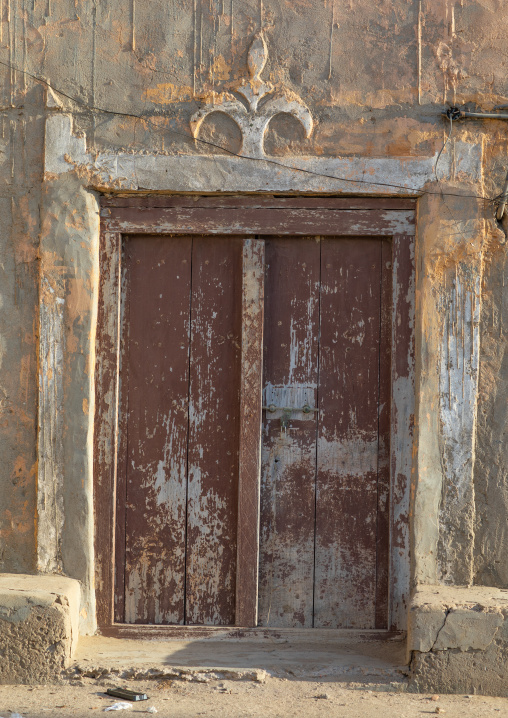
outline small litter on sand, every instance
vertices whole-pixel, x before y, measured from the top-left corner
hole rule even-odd
[[[108,707],[105,708],[104,711],[113,711],[126,709],[130,709],[132,708],[132,704],[131,703],[121,702],[117,702]]]

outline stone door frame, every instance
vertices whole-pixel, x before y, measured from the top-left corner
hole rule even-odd
[[[48,102],[46,124],[44,190],[40,255],[38,503],[37,531],[39,572],[61,573],[79,580],[82,588],[81,633],[90,634],[96,630],[94,532],[93,459],[95,359],[99,281],[100,195],[143,193],[214,195],[230,193],[265,195],[403,197],[418,198],[416,246],[416,300],[414,326],[416,341],[416,402],[411,489],[411,585],[438,583],[442,577],[437,563],[442,487],[452,486],[457,494],[448,514],[451,546],[455,537],[463,558],[459,564],[450,556],[448,582],[467,584],[472,547],[463,538],[472,487],[478,373],[481,253],[464,251],[467,246],[481,244],[485,226],[478,203],[465,214],[459,200],[446,199],[447,209],[460,214],[461,231],[453,230],[434,177],[435,157],[381,158],[359,157],[350,158],[294,157],[275,161],[223,155],[167,155],[115,152],[92,154],[87,148],[86,137],[73,134],[72,116]],[[457,196],[481,183],[481,148],[457,141],[440,159],[440,171],[450,178]],[[428,274],[441,262],[446,273],[446,257],[440,259],[440,242],[453,231],[462,269],[455,282],[442,286]],[[450,354],[458,348],[459,337],[465,350],[463,361],[449,362]],[[443,304],[455,311],[453,324],[442,319]]]

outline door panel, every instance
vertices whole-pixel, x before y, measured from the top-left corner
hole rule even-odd
[[[133,623],[194,623],[216,625],[234,625],[236,548],[238,492],[238,455],[242,266],[242,242],[236,238],[142,237],[124,239],[124,332],[121,350],[121,404],[125,417],[120,444],[127,456],[119,458],[117,553],[117,620]]]
[[[234,625],[238,488],[238,461],[241,341],[242,242],[231,238],[194,238],[193,243],[192,268],[192,326],[191,330],[189,426],[186,622],[190,624]]]
[[[260,551],[259,606],[259,625],[312,627],[314,564],[315,464],[316,460],[316,413],[291,412],[287,428],[282,428],[283,412],[264,409],[263,416]],[[316,238],[290,239],[266,239],[264,374],[263,406],[303,408],[306,404],[315,408],[318,371],[319,299],[320,246]]]
[[[121,369],[123,404],[126,410],[125,439],[122,443],[126,448],[124,495],[119,490],[120,515],[126,516],[118,540],[125,543],[125,621],[131,623],[184,623],[185,532],[186,528],[186,478],[188,423],[189,322],[191,271],[191,238],[141,237],[129,238],[124,245],[124,262],[126,286],[124,325],[128,326],[128,342],[124,339]]]
[[[391,440],[390,433],[391,411],[392,339],[392,243],[381,240],[381,310],[379,376],[378,469],[377,551],[376,576],[376,614],[375,627],[379,629],[388,628],[389,602],[390,526],[389,516],[390,504],[390,458]]]
[[[314,626],[319,627],[375,628],[376,576],[378,429],[380,330],[381,244],[379,240],[327,239],[322,240],[321,269],[321,321],[319,375],[319,418],[317,464],[315,597]]]
[[[382,628],[387,626],[387,507],[386,460],[389,443],[389,395],[390,357],[380,339],[389,344],[388,331],[390,313],[389,292],[382,293],[383,255],[388,259],[391,245],[378,239],[316,238],[301,240],[267,240],[263,434],[261,502],[261,530],[259,604],[259,624],[282,627]],[[378,457],[380,453],[379,412],[381,390],[384,404],[382,446],[383,476],[380,484]],[[303,409],[306,403],[310,410],[318,406],[320,412],[282,411],[280,407]],[[384,383],[380,383],[380,366]]]

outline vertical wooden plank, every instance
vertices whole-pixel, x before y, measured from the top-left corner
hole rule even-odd
[[[392,366],[391,453],[391,504],[390,627],[399,630],[405,630],[407,626],[407,614],[409,605],[410,573],[409,519],[415,400],[414,354],[415,306],[415,237],[409,233],[393,235],[393,241]]]
[[[263,626],[290,627],[312,627],[314,565],[315,474],[316,466],[316,412],[292,411],[286,429],[281,426],[283,411],[264,411],[263,428],[259,592],[259,624]],[[270,238],[266,242],[264,373],[264,405],[301,408],[307,404],[312,408],[316,407],[318,366],[320,243],[316,238]]]
[[[235,623],[240,626],[257,626],[258,590],[260,475],[261,449],[261,427],[263,344],[265,248],[264,240],[247,238],[243,240],[242,306],[242,342],[240,394],[239,485],[236,596]]]
[[[186,624],[230,625],[235,623],[235,606],[238,506],[238,469],[240,393],[242,287],[242,241],[233,237],[196,237],[193,241],[192,272],[193,280],[189,412],[188,493],[186,595]]]
[[[381,260],[380,340],[379,355],[379,391],[378,440],[378,501],[376,550],[377,548],[376,574],[375,629],[388,629],[389,595],[390,509],[390,428],[391,406],[391,355],[392,333],[392,242],[380,240]]]
[[[188,435],[189,325],[191,277],[191,240],[187,237],[167,237],[133,236],[125,241],[124,257],[129,287],[129,342],[122,347],[122,361],[128,363],[128,396],[125,537],[125,620],[129,623],[184,623],[184,607],[187,441]]]
[[[314,627],[375,628],[376,574],[377,492],[379,368],[381,255],[379,241],[367,239],[326,239],[322,242],[321,271],[319,381],[319,416],[317,470]]]
[[[100,240],[100,278],[96,342],[97,347],[95,372],[96,392],[94,426],[94,511],[95,515],[96,593],[97,621],[100,626],[113,624],[114,564],[115,512],[114,507],[117,442],[118,372],[120,259],[121,235],[116,232],[110,232],[102,225]]]
[[[125,569],[126,547],[126,512],[128,449],[128,418],[129,398],[128,393],[129,379],[129,369],[128,352],[124,349],[129,346],[130,329],[129,312],[129,284],[128,265],[124,260],[124,244],[122,240],[119,293],[120,297],[119,329],[120,337],[118,356],[118,415],[116,476],[115,515],[115,551],[114,555],[115,571],[114,612],[116,622],[125,622]]]

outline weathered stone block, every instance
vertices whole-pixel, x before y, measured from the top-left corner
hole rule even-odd
[[[418,589],[414,594],[409,615],[408,640],[411,667],[410,688],[414,691],[438,691],[452,693],[473,693],[508,696],[508,590],[483,587],[460,587],[426,586]]]
[[[502,612],[491,613],[480,610],[477,614],[475,610],[453,609],[446,616],[444,625],[439,632],[433,647],[434,651],[457,649],[461,651],[484,650],[491,644],[500,626],[505,621]]]
[[[68,666],[73,656],[78,641],[78,622],[80,599],[80,586],[76,580],[58,576],[35,576],[11,574],[0,574],[0,684],[34,684],[55,681],[63,669]]]

